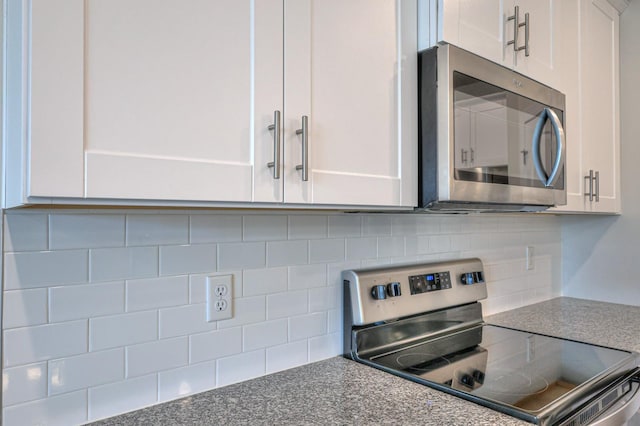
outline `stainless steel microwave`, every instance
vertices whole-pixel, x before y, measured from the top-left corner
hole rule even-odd
[[[478,211],[536,211],[566,203],[565,152],[567,148],[564,129],[565,109],[565,97],[562,93],[504,67],[451,45],[442,45],[419,52],[419,208],[429,210]]]

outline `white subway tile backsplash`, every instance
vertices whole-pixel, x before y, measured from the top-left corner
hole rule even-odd
[[[266,243],[262,242],[257,242],[253,243],[232,243],[220,244],[218,247],[218,270],[223,271],[236,270],[240,269],[264,267],[266,264]]]
[[[47,397],[47,363],[37,363],[11,368],[4,369],[3,374],[2,400],[3,406],[7,406]]]
[[[287,267],[281,267],[279,268],[249,270],[245,270],[243,273],[243,296],[253,296],[265,294],[269,294],[281,292],[287,289]]]
[[[327,280],[327,266],[322,264],[315,265],[293,266],[289,268],[288,277],[288,288],[291,290],[305,289],[309,288],[326,286]]]
[[[49,248],[52,250],[65,249],[117,247],[125,246],[125,215],[111,215],[107,214],[101,215],[69,214],[53,214],[49,216]]]
[[[210,271],[215,271],[217,266],[217,248],[215,244],[203,244],[199,245],[164,246],[160,248],[160,275],[164,276],[171,275],[177,275],[193,273],[198,273]]]
[[[131,214],[127,216],[126,225],[126,246],[133,246],[166,245],[179,244],[187,244],[189,241],[189,217],[185,215],[167,215],[155,214],[151,215],[147,214],[141,215]]]
[[[317,312],[326,311],[332,308],[334,304],[335,299],[334,294],[334,287],[323,287],[321,288],[314,288],[309,290],[309,312]]]
[[[45,214],[6,214],[4,222],[4,252],[25,251],[43,251],[48,249],[48,216]]]
[[[294,241],[283,241],[267,242],[267,263],[270,267],[291,265],[304,264],[308,263],[308,242],[305,240],[298,240]]]
[[[369,237],[371,238],[365,238],[347,239],[347,247],[346,256],[347,260],[355,260],[375,258],[377,255],[377,238]]]
[[[32,420],[56,424],[76,424],[341,354],[342,350],[342,271],[383,264],[418,262],[474,256],[482,258],[489,282],[489,297],[485,302],[485,315],[554,297],[560,293],[560,220],[552,216],[350,214],[221,212],[149,212],[32,211],[5,213],[3,258],[5,263],[3,348],[5,419],[21,425]],[[207,276],[232,273],[234,285],[233,318],[210,323],[205,320]],[[535,271],[524,270],[525,246],[536,246]]]
[[[287,342],[288,327],[288,323],[286,319],[279,319],[281,320],[267,321],[262,323],[244,326],[243,329],[243,351],[246,352],[266,347],[282,344]]]
[[[451,251],[451,241],[449,235],[438,235],[429,237],[429,248],[430,252],[439,253],[447,252]]]
[[[407,256],[428,254],[430,251],[430,246],[429,244],[430,240],[430,236],[416,236],[412,237],[408,235],[405,239],[405,252]]]
[[[345,239],[326,239],[324,240],[311,240],[309,244],[309,254],[311,263],[326,263],[343,261],[345,258]]]
[[[266,373],[268,374],[302,365],[308,363],[308,345],[307,341],[302,340],[300,341],[273,347],[266,349]]]
[[[94,351],[146,342],[151,341],[156,339],[158,335],[158,315],[156,311],[141,312],[97,318],[89,320],[89,330],[90,350]]]
[[[397,236],[415,235],[418,234],[418,227],[417,220],[418,216],[398,215],[400,216],[393,216],[391,220],[392,222],[392,235]]]
[[[89,396],[89,420],[93,421],[148,406],[157,402],[158,385],[157,374],[150,375],[115,383],[92,388],[88,390]]]
[[[287,240],[287,216],[283,215],[245,215],[243,221],[243,239],[246,241],[262,241],[283,240]]]
[[[199,362],[208,361],[236,354],[242,352],[242,331],[241,327],[227,329],[214,331],[206,333],[196,334],[190,336],[190,363],[194,364]]]
[[[248,352],[226,358],[219,359],[217,362],[217,386],[223,386],[264,375],[266,371],[265,362],[265,350],[261,349],[253,352]]]
[[[363,236],[390,236],[392,228],[391,221],[391,217],[384,215],[377,215],[373,216],[367,216],[363,217]]]
[[[126,285],[127,311],[135,311],[165,307],[183,305],[188,303],[189,295],[189,284],[187,276],[178,276],[176,277],[157,278],[134,280],[128,281]]]
[[[126,347],[126,362],[127,378],[146,375],[147,374],[178,367],[184,366],[189,363],[189,340],[187,336],[176,338],[162,340]]]
[[[159,312],[159,334],[161,339],[180,336],[184,336],[192,334],[214,330],[216,327],[216,322],[207,322],[206,313],[206,303],[201,303],[171,308],[161,309]]]
[[[158,247],[133,247],[131,248],[120,248],[92,249],[90,252],[90,278],[92,282],[109,281],[153,277],[158,275]]]
[[[217,325],[219,329],[226,328],[235,327],[239,325],[251,324],[263,321],[266,319],[266,300],[264,296],[259,296],[255,297],[245,297],[233,300],[233,309],[234,315],[232,319],[218,321]]]
[[[308,293],[305,289],[300,291],[291,291],[274,294],[267,296],[267,319],[271,320],[272,319],[285,318],[291,316],[303,314],[308,312]]]
[[[47,293],[47,289],[43,289],[20,290],[6,291],[4,294],[3,313],[3,328],[6,329],[44,324],[47,323],[48,308],[47,304],[48,300]]]
[[[192,215],[190,218],[190,240],[191,244],[230,242],[238,242],[242,240],[242,216],[238,215],[217,215]]]
[[[328,220],[327,216],[303,215],[288,216],[288,237],[290,240],[301,239],[311,239],[326,238],[328,231]]]
[[[79,286],[73,286],[55,287],[49,288],[49,318],[51,322],[60,322],[69,320],[114,314],[123,313],[125,306],[125,288],[124,281],[103,283]]]
[[[327,332],[327,312],[319,312],[306,315],[298,316],[289,318],[289,340],[292,341],[303,339],[324,334]]]
[[[405,255],[405,241],[404,237],[379,237],[377,245],[378,245],[378,257],[383,258],[399,257]]]
[[[309,362],[314,362],[342,354],[342,331],[339,332],[320,336],[309,339]]]
[[[216,361],[210,361],[189,366],[171,370],[163,371],[158,374],[158,384],[159,402],[163,402],[175,399],[214,388],[216,384]]]
[[[87,391],[84,390],[75,392],[64,394],[4,408],[3,423],[6,426],[38,425],[57,426],[67,426],[71,424],[81,424],[87,422]]]
[[[341,237],[347,237],[360,236],[362,233],[362,217],[358,215],[336,215],[334,216],[329,216],[329,230],[328,235],[330,238]]]
[[[88,250],[65,250],[63,251],[24,252],[4,254],[4,289],[9,290],[42,287],[64,283],[71,284],[86,283],[88,279]]]
[[[33,363],[61,357],[74,355],[83,353],[87,351],[87,319],[57,324],[51,324],[7,330],[3,331],[3,361],[5,367],[14,366]]]
[[[48,363],[48,374],[49,394],[52,395],[83,389],[90,387],[109,383],[124,379],[125,370],[124,355],[124,348],[118,348],[105,351],[93,352],[77,356],[53,360]]]

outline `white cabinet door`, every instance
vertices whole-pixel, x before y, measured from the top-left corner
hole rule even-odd
[[[282,36],[283,14],[282,1],[192,0],[177,2],[169,0],[85,0],[32,0],[31,5],[31,28],[30,103],[31,109],[30,160],[28,197],[61,197],[157,200],[277,201],[283,200],[282,182],[271,178],[272,171],[266,165],[273,157],[272,133],[266,128],[273,122],[274,110],[283,110],[282,69],[283,65]]]
[[[619,165],[619,60],[618,56],[619,48],[619,16],[617,10],[604,0],[586,0],[582,2],[581,51],[581,71],[582,141],[584,145],[583,154],[583,173],[588,174],[591,169],[599,173],[598,185],[599,199],[590,203],[591,211],[598,212],[620,212]]]
[[[300,203],[355,205],[414,206],[417,198],[417,76],[415,0],[285,0],[285,203]],[[295,168],[303,163],[302,135],[296,133],[303,116],[308,117],[308,181],[302,181],[302,171]]]
[[[535,80],[539,81],[552,87],[556,87],[557,81],[557,68],[555,56],[559,54],[557,46],[561,37],[562,26],[555,16],[559,0],[515,0],[510,8],[505,7],[505,13],[509,16],[514,14],[515,6],[519,7],[519,21],[525,23],[525,14],[529,13],[529,38],[528,42],[529,56],[525,56],[525,50],[514,51],[511,44],[508,49],[514,56],[514,66],[517,71]],[[513,21],[509,21],[506,25],[507,41],[513,39]],[[518,39],[519,46],[525,46],[525,28],[523,27],[519,30]]]
[[[619,103],[618,12],[604,0],[572,0],[562,2],[562,20],[565,24],[562,51],[563,84],[558,88],[566,94],[566,114],[567,158],[566,167],[567,205],[552,209],[553,212],[620,213],[619,160]],[[590,189],[588,177],[590,172],[598,175],[598,185],[591,180],[591,191],[599,190],[598,202],[587,195]],[[580,19],[570,19],[577,15]]]
[[[495,62],[511,67],[513,55],[505,55],[503,5],[503,0],[432,0],[437,2],[437,11],[438,21],[437,40],[433,40],[431,45],[442,41],[452,44]],[[419,22],[423,23],[422,18]]]

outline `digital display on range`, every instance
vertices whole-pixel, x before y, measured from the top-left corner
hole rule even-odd
[[[442,272],[430,274],[411,276],[409,278],[410,291],[412,295],[452,288],[450,273],[448,272]]]

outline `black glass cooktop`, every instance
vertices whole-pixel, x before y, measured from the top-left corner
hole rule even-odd
[[[510,406],[517,410],[536,413],[576,388],[628,361],[631,356],[630,352],[623,351],[490,325],[482,325],[477,327],[414,345],[398,351],[373,357],[369,361],[417,381],[435,385],[444,390],[448,389],[484,400]]]

